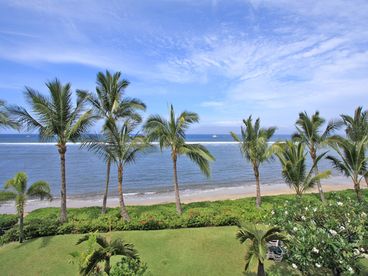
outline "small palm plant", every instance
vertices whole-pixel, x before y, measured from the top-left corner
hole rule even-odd
[[[23,225],[25,204],[28,198],[38,197],[42,200],[46,198],[47,199],[52,200],[52,196],[50,192],[50,188],[48,183],[44,181],[38,181],[34,183],[27,189],[27,175],[23,172],[19,172],[11,179],[7,181],[4,187],[6,191],[0,191],[0,195],[0,199],[6,200],[15,199],[17,209],[17,213],[19,218],[19,242],[22,243],[24,239]],[[1,196],[3,193],[5,196]]]
[[[268,142],[276,131],[276,127],[264,128],[260,128],[260,120],[261,119],[257,118],[253,126],[252,118],[250,115],[247,120],[243,119],[244,126],[241,127],[241,139],[235,133],[231,132],[231,134],[234,140],[240,143],[240,149],[243,155],[252,165],[253,170],[256,181],[256,206],[259,208],[261,205],[260,177],[259,166],[264,162],[268,160],[272,157],[272,148],[268,144]]]
[[[0,128],[12,128],[17,129],[19,128],[19,124],[12,118],[10,113],[7,108],[4,101],[0,100]]]
[[[121,78],[121,72],[117,72],[112,74],[108,71],[105,74],[100,71],[97,75],[97,84],[95,93],[79,90],[77,94],[81,97],[86,98],[88,102],[92,107],[98,118],[104,120],[106,126],[107,120],[133,119],[137,121],[142,121],[139,111],[144,111],[146,108],[145,104],[138,99],[125,97],[124,93],[129,84],[127,80]],[[109,185],[110,178],[111,158],[105,158],[107,167],[106,172],[105,191],[103,197],[102,213],[106,213],[106,208]],[[104,126],[101,131],[104,132]]]
[[[242,224],[237,232],[236,237],[240,242],[246,246],[245,261],[245,272],[250,272],[256,270],[258,276],[262,276],[266,275],[264,265],[266,259],[267,253],[267,242],[274,240],[287,241],[287,238],[285,234],[283,234],[280,228],[266,225],[258,224]]]
[[[111,257],[118,255],[133,259],[138,259],[138,255],[137,252],[132,244],[125,243],[120,239],[109,240],[101,235],[93,234],[87,234],[78,240],[76,244],[78,245],[87,241],[88,245],[87,251],[81,254],[78,252],[74,252],[70,254],[74,257],[78,257],[80,262],[80,275],[90,275],[94,272],[98,271],[100,263],[104,262],[104,272],[109,276],[111,267],[110,262]]]
[[[121,217],[128,222],[130,218],[126,209],[123,192],[123,175],[125,166],[135,162],[138,153],[148,148],[149,144],[144,136],[134,133],[134,131],[138,124],[136,121],[126,120],[122,125],[118,125],[114,119],[111,118],[105,122],[105,130],[100,140],[92,140],[83,144],[89,148],[89,149],[99,155],[103,158],[108,159],[117,164],[118,178],[118,190],[121,213]]]
[[[368,135],[360,141],[356,142],[351,140],[336,136],[330,140],[330,145],[335,151],[338,155],[338,157],[332,156],[330,155],[326,158],[331,161],[335,169],[342,173],[346,176],[351,178],[353,182],[358,201],[362,201],[362,197],[360,185],[362,179],[368,172],[367,159],[365,155],[366,146],[368,142]]]
[[[299,142],[295,143],[291,141],[288,141],[284,143],[279,143],[275,144],[276,151],[276,155],[280,161],[282,168],[282,175],[285,181],[289,186],[293,188],[298,196],[302,196],[304,192],[312,188],[322,179],[329,177],[332,171],[327,170],[316,175],[314,173],[314,164],[307,173],[306,162],[306,154],[305,149],[303,144]],[[326,152],[317,157],[315,165],[326,155]]]
[[[91,110],[84,110],[85,102],[85,98],[79,97],[75,107],[72,103],[72,92],[70,82],[63,86],[57,79],[46,83],[50,96],[43,95],[31,88],[26,87],[25,97],[31,107],[32,114],[22,107],[15,107],[11,108],[11,112],[18,118],[19,123],[25,125],[29,130],[33,129],[37,129],[41,138],[45,140],[50,140],[57,137],[57,148],[60,156],[61,172],[61,190],[60,188],[61,199],[60,222],[66,222],[67,218],[66,199],[67,201],[66,190],[66,162],[67,142],[74,142],[81,138],[94,121],[94,117]]]
[[[293,141],[298,141],[304,143],[307,148],[312,159],[315,172],[315,175],[319,175],[317,161],[318,155],[317,150],[326,144],[333,131],[338,128],[340,124],[336,122],[332,121],[328,123],[325,129],[321,129],[325,123],[325,119],[321,117],[317,110],[311,117],[305,112],[300,113],[296,125],[297,132],[293,136]],[[317,181],[317,185],[320,195],[321,201],[325,201],[323,190],[320,181]]]
[[[180,155],[186,155],[192,161],[198,165],[203,174],[209,177],[210,171],[209,161],[213,161],[215,159],[212,155],[203,145],[197,144],[186,144],[185,139],[185,132],[191,124],[199,121],[198,114],[191,112],[184,111],[180,115],[176,117],[173,105],[171,105],[170,108],[169,121],[159,115],[151,115],[147,120],[144,126],[148,138],[152,141],[158,140],[160,149],[167,148],[171,149],[171,157],[173,164],[173,176],[177,214],[182,215],[182,209],[180,199],[177,171],[177,160]]]

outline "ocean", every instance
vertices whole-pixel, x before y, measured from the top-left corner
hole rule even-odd
[[[198,167],[185,157],[180,157],[178,161],[178,177],[181,190],[202,190],[241,186],[254,185],[255,181],[251,166],[241,155],[238,144],[234,143],[230,135],[216,134],[206,135],[187,135],[187,141],[202,143],[217,159],[211,163],[211,177],[207,178],[202,175]],[[39,180],[47,181],[51,187],[52,193],[55,197],[59,197],[60,185],[60,162],[58,153],[54,143],[48,143],[40,142],[38,135],[4,135],[0,136],[0,186],[20,171],[25,171],[29,177],[29,183]],[[172,178],[172,164],[168,150],[160,151],[157,147],[147,152],[138,156],[135,163],[126,166],[124,172],[123,187],[125,194],[139,194],[146,195],[173,191]],[[84,197],[101,195],[104,191],[106,171],[106,164],[93,153],[81,148],[79,144],[68,144],[66,159],[67,193],[69,197]],[[279,161],[275,159],[265,163],[261,167],[261,184],[266,185],[283,183]],[[117,171],[114,164],[111,171],[110,195],[117,195]],[[323,160],[320,164],[320,170],[331,169],[329,161]],[[283,140],[291,137],[287,135],[275,135],[272,141]],[[338,175],[334,170],[333,177]]]

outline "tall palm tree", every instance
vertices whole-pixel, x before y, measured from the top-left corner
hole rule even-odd
[[[365,155],[366,146],[368,142],[368,135],[360,141],[356,142],[351,140],[336,136],[330,140],[330,146],[335,150],[339,157],[331,156],[327,156],[327,159],[331,161],[335,169],[336,169],[342,173],[346,176],[351,178],[353,182],[358,201],[362,201],[362,196],[360,186],[361,181],[364,176],[368,173],[368,169],[367,162],[368,158]]]
[[[12,128],[17,129],[19,128],[19,124],[12,118],[10,113],[7,108],[4,101],[0,100],[0,128]]]
[[[38,181],[34,183],[27,189],[27,175],[23,172],[19,172],[11,179],[7,181],[4,187],[6,191],[0,191],[0,198],[0,199],[5,198],[1,196],[1,194],[4,193],[6,194],[5,200],[15,199],[17,210],[17,214],[19,218],[19,242],[22,243],[24,239],[23,225],[25,204],[28,198],[33,197],[38,197],[42,200],[46,198],[47,199],[52,200],[52,196],[50,192],[50,188],[48,183],[44,181]]]
[[[108,159],[117,164],[118,176],[118,187],[119,201],[121,209],[121,217],[128,222],[130,219],[125,205],[123,191],[123,181],[124,167],[129,164],[135,162],[138,153],[146,149],[149,145],[144,137],[138,134],[134,133],[134,131],[138,123],[133,120],[126,120],[120,127],[114,119],[111,118],[105,122],[105,130],[103,134],[102,143],[94,141],[84,144],[91,150],[98,154],[103,158]]]
[[[97,245],[90,250],[83,256],[82,263],[80,267],[80,275],[90,275],[97,268],[99,263],[104,262],[104,272],[109,276],[111,267],[110,262],[111,257],[116,255],[125,256],[129,258],[135,259],[139,258],[136,250],[132,244],[126,243],[120,239],[115,239],[111,241],[100,235],[91,234],[87,234],[79,239],[76,244],[80,244],[87,241],[94,241]],[[81,255],[77,253],[72,253],[72,256],[77,257]]]
[[[368,134],[368,111],[363,111],[363,107],[358,107],[355,111],[353,117],[348,115],[341,115],[342,121],[345,127],[345,131],[348,138],[355,142],[358,142],[363,140]],[[366,184],[368,185],[368,175],[364,176]]]
[[[105,73],[99,72],[97,75],[97,84],[95,93],[79,90],[78,93],[80,96],[85,97],[98,117],[104,121],[104,125],[106,125],[107,120],[111,119],[116,120],[130,118],[140,122],[142,119],[138,111],[143,111],[146,109],[146,105],[138,99],[132,98],[124,97],[124,93],[129,84],[127,80],[121,78],[121,72],[117,72],[112,75],[107,69]],[[109,185],[110,178],[111,160],[110,158],[105,158],[106,162],[106,174],[105,189],[103,199],[102,213],[106,213],[106,208]],[[102,133],[104,130],[103,126]]]
[[[315,172],[315,175],[318,175],[318,170],[317,159],[318,155],[317,150],[325,144],[333,131],[340,126],[334,121],[329,122],[324,130],[321,130],[325,122],[325,119],[321,117],[317,110],[310,118],[306,112],[299,113],[299,117],[295,124],[297,131],[293,136],[293,140],[299,141],[305,144],[309,151],[313,164]],[[325,201],[323,190],[320,181],[317,181],[317,185],[320,195],[321,201]]]
[[[191,124],[199,121],[199,117],[196,113],[185,111],[181,113],[176,117],[173,105],[170,105],[169,119],[167,120],[159,115],[151,115],[147,120],[144,126],[148,138],[152,141],[158,140],[160,149],[167,148],[171,149],[171,157],[173,164],[173,178],[177,213],[181,216],[182,212],[180,198],[177,171],[177,160],[180,155],[185,155],[196,164],[198,165],[203,174],[209,177],[210,171],[209,161],[215,160],[211,153],[202,145],[198,144],[185,144],[185,132]]]
[[[242,224],[237,232],[236,237],[242,244],[245,243],[246,247],[245,262],[246,260],[245,269],[246,272],[251,271],[257,266],[257,276],[266,276],[265,272],[264,263],[266,259],[267,249],[267,242],[274,240],[287,241],[286,235],[282,233],[280,228],[266,225],[258,224]]]
[[[313,174],[314,168],[313,164],[308,173],[306,166],[306,154],[304,145],[300,142],[295,143],[291,141],[287,141],[284,143],[279,143],[274,145],[278,148],[275,153],[280,161],[282,168],[282,175],[285,181],[289,186],[293,188],[298,196],[302,196],[303,193],[309,189],[313,188],[316,184],[316,183],[322,179],[329,177],[332,172],[328,170],[323,172],[316,175]],[[327,152],[325,152],[317,157],[316,164],[324,157]]]
[[[252,117],[253,116],[249,116],[247,120],[243,119],[244,126],[241,127],[241,139],[236,134],[232,132],[230,133],[235,141],[240,142],[240,149],[244,157],[247,160],[251,162],[256,181],[256,206],[259,207],[261,206],[260,175],[259,168],[262,163],[270,159],[272,155],[272,150],[268,143],[268,142],[275,132],[276,128],[275,127],[265,128],[260,128],[260,120],[261,119],[257,118],[253,126]]]
[[[29,129],[37,129],[42,140],[50,140],[57,137],[57,146],[60,157],[61,179],[61,204],[60,221],[63,222],[67,221],[66,197],[66,170],[65,166],[66,162],[67,142],[75,142],[86,132],[88,128],[93,122],[94,117],[92,111],[84,109],[85,103],[85,98],[79,96],[75,107],[72,103],[72,94],[70,82],[64,85],[57,79],[46,83],[50,95],[46,96],[41,94],[32,88],[26,87],[25,96],[31,108],[31,113],[22,107],[15,107],[11,108],[11,112],[18,117],[18,121]]]

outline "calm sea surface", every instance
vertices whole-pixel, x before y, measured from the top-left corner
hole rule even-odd
[[[212,176],[208,179],[201,174],[198,168],[185,157],[181,157],[178,162],[178,176],[181,189],[211,189],[215,188],[242,185],[254,185],[254,178],[251,166],[241,156],[238,145],[232,142],[230,135],[209,135],[188,135],[187,141],[203,143],[215,157],[216,161],[211,163]],[[0,185],[20,171],[26,172],[29,177],[29,183],[39,180],[46,180],[51,186],[52,192],[55,196],[59,196],[60,178],[60,162],[57,150],[53,143],[44,143],[40,142],[37,135],[0,135]],[[149,152],[138,156],[136,162],[126,167],[125,171],[123,187],[126,193],[148,193],[166,192],[172,190],[172,164],[168,150],[161,151],[156,148]],[[66,157],[67,189],[67,194],[73,196],[85,196],[102,194],[104,190],[106,167],[103,161],[92,153],[80,148],[79,144],[69,144]],[[282,183],[279,163],[276,159],[264,164],[261,168],[261,180],[263,184]],[[117,175],[116,166],[114,165],[111,172],[110,193],[114,194],[117,190]],[[330,169],[330,164],[324,159],[320,165],[320,169]],[[274,136],[274,141],[288,139],[287,135]]]

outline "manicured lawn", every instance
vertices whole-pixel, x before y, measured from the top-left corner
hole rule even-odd
[[[235,238],[237,227],[217,227],[182,229],[169,230],[113,232],[105,235],[124,238],[125,241],[135,244],[143,261],[147,263],[151,275],[241,275],[244,263],[243,258],[244,253],[243,248]],[[61,235],[59,236],[44,237],[28,241],[23,244],[13,243],[0,247],[0,261],[1,275],[77,275],[77,265],[68,262],[71,258],[68,254],[74,251],[83,249],[84,245],[75,246],[75,243],[81,235]],[[273,271],[279,271],[280,275],[292,275],[284,264],[275,265],[271,261],[266,267],[273,266]]]

